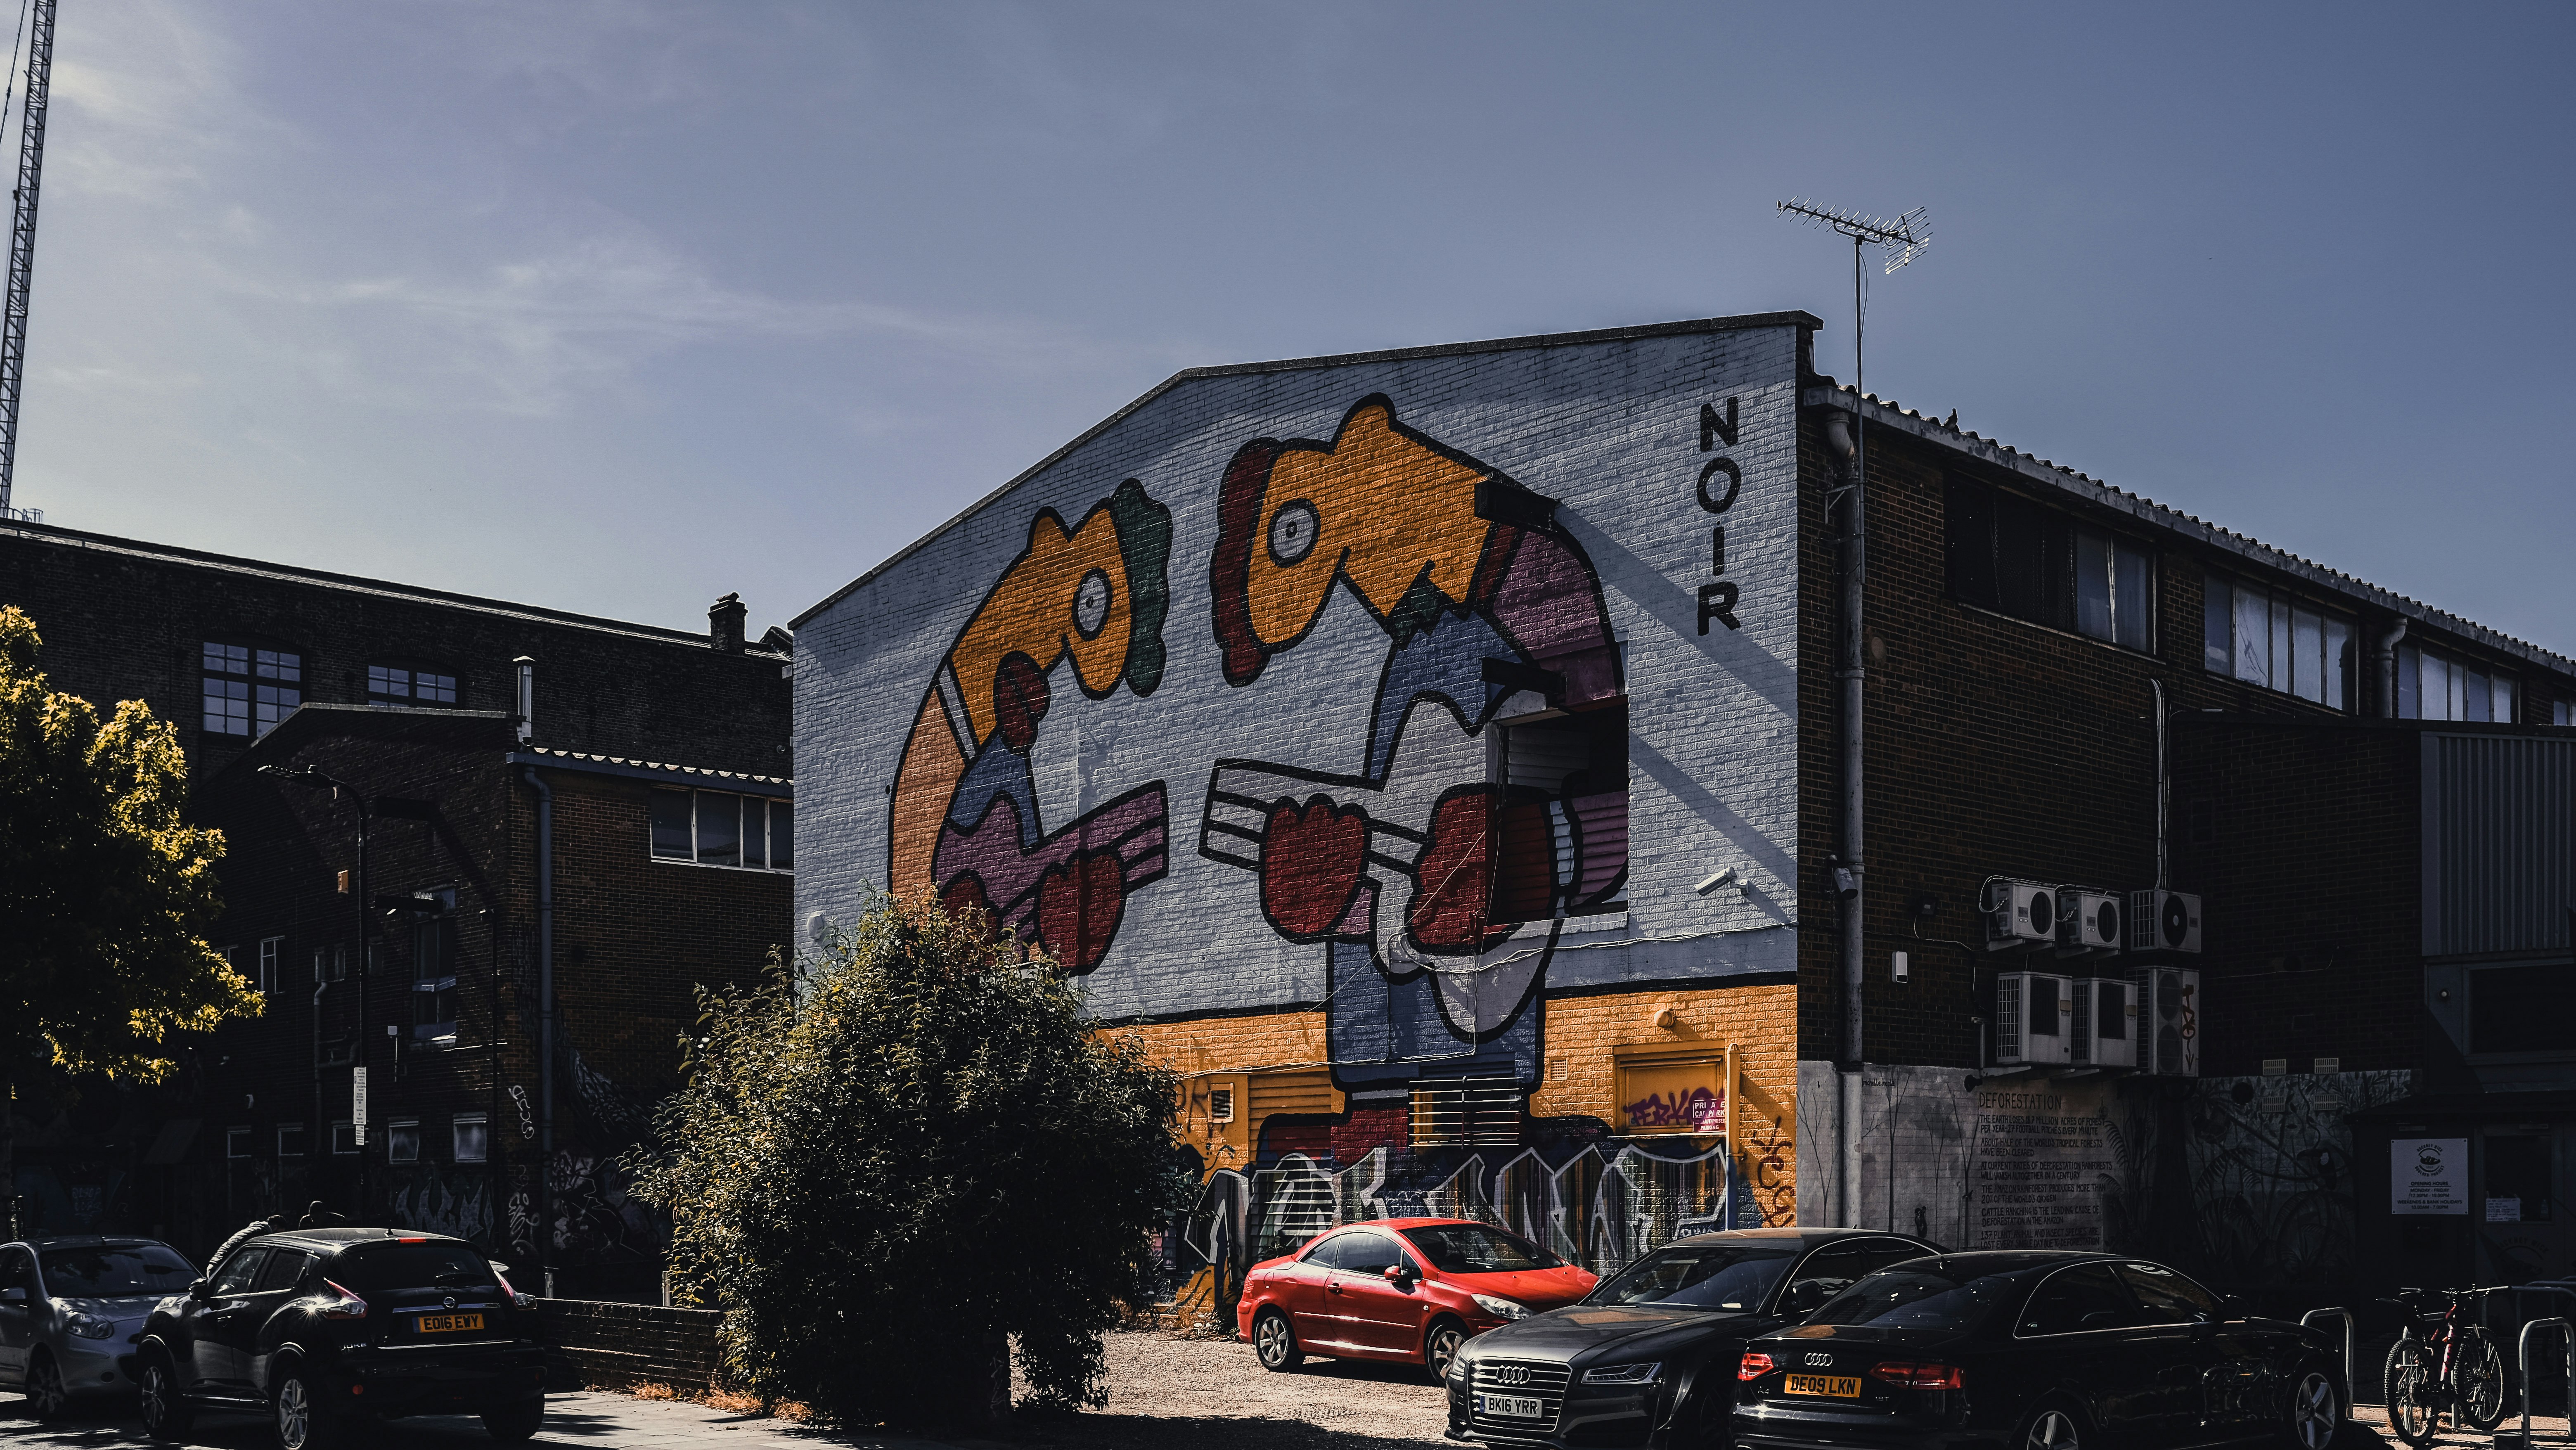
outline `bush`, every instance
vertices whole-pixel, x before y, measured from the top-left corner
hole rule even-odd
[[[1169,1166],[1176,1079],[1132,1041],[1101,1035],[1067,980],[973,914],[891,902],[874,909],[821,958],[745,998],[701,994],[701,1035],[689,1044],[689,1083],[657,1113],[659,1151],[640,1160],[637,1194],[672,1215],[674,1281],[725,1312],[720,1338],[731,1376],[766,1399],[799,1399],[842,1424],[985,1424],[1008,1410],[1010,1341],[1038,1406],[1105,1404],[1103,1335],[1152,1282],[1149,1235],[1179,1207],[1183,1186]]]

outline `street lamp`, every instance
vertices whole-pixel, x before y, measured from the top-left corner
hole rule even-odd
[[[359,928],[356,970],[359,978],[359,1016],[353,1082],[353,1135],[357,1138],[358,1175],[354,1222],[367,1217],[368,1171],[364,1122],[355,1099],[354,1082],[363,1081],[369,1053],[368,1019],[370,962],[369,937],[368,845],[372,813],[363,794],[312,766],[296,769],[273,764],[260,766],[259,773],[276,779],[330,787],[336,800],[344,792],[356,807],[358,818],[355,896]],[[329,1121],[321,1113],[317,1065],[316,1113],[327,1146]]]

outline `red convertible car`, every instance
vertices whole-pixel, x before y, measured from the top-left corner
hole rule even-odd
[[[1512,1234],[1466,1219],[1400,1218],[1343,1225],[1311,1240],[1296,1254],[1259,1263],[1248,1272],[1238,1309],[1238,1338],[1252,1344],[1264,1368],[1285,1372],[1307,1355],[1420,1363],[1440,1382],[1459,1346],[1474,1334],[1578,1301],[1593,1287],[1597,1277]]]

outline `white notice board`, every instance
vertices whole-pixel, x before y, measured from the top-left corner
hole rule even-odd
[[[2392,1139],[2391,1178],[2391,1212],[2400,1215],[2466,1215],[2468,1211],[2468,1144],[2466,1138]]]

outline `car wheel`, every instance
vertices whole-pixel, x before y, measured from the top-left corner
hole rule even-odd
[[[1440,1320],[1433,1325],[1424,1341],[1424,1363],[1431,1380],[1437,1384],[1445,1383],[1451,1363],[1468,1337],[1460,1325],[1450,1320]]]
[[[530,1439],[540,1427],[544,1409],[542,1397],[486,1408],[480,1418],[493,1441],[505,1444],[515,1444]]]
[[[146,1350],[137,1373],[139,1411],[147,1434],[157,1439],[177,1440],[187,1433],[193,1418],[193,1409],[182,1397],[166,1354],[157,1350]]]
[[[339,1437],[341,1423],[337,1412],[326,1401],[312,1375],[300,1364],[292,1366],[280,1377],[272,1395],[272,1424],[279,1450],[328,1450]]]
[[[1304,1356],[1285,1315],[1273,1309],[1262,1311],[1256,1318],[1253,1328],[1253,1339],[1257,1357],[1264,1368],[1273,1371],[1288,1371],[1301,1364]]]
[[[2312,1365],[2304,1367],[2292,1386],[2282,1433],[2283,1442],[2297,1450],[2329,1450],[2337,1436],[2344,1417],[2341,1399],[2330,1376],[2322,1368]]]
[[[2083,1434],[2079,1412],[2060,1404],[2043,1404],[2032,1412],[2024,1422],[2021,1433],[2010,1442],[2020,1450],[2080,1450]]]
[[[39,1421],[48,1420],[60,1415],[68,1406],[69,1396],[59,1367],[49,1353],[39,1349],[30,1362],[24,1379],[23,1392],[30,1416]]]

